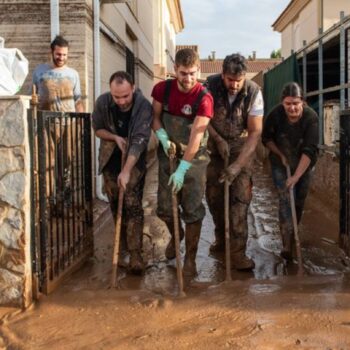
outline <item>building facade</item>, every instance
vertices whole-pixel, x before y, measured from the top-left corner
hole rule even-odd
[[[166,79],[168,75],[172,73],[173,69],[176,43],[175,42],[176,35],[184,28],[184,23],[181,8],[180,0],[154,0],[153,15],[153,26],[154,48],[154,77],[155,81]]]
[[[273,29],[281,34],[281,49],[282,57],[287,58],[293,52],[300,50],[304,45],[304,41],[309,42],[318,36],[319,33],[327,30],[340,20],[340,12],[343,11],[345,16],[350,15],[350,2],[347,0],[291,0],[286,8],[272,25]]]
[[[146,97],[149,97],[154,83],[154,76],[165,78],[165,72],[173,70],[171,59],[175,52],[175,36],[184,26],[181,9],[180,0],[131,0],[127,1],[109,0],[58,0],[58,23],[59,33],[65,37],[70,43],[69,57],[69,65],[79,72],[86,110],[91,112],[96,95],[108,91],[108,83],[110,75],[117,70],[127,70],[134,76],[136,85],[142,89]],[[15,47],[21,50],[29,62],[29,73],[21,92],[23,94],[29,94],[31,90],[31,75],[36,64],[51,61],[50,44],[52,35],[50,19],[52,10],[48,0],[19,1],[0,0],[0,32],[5,41],[5,47]],[[96,44],[100,48],[96,53]],[[96,21],[96,12],[99,17]],[[98,69],[99,75],[95,76]]]

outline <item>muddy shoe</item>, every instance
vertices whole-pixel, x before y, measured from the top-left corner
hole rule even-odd
[[[142,273],[144,269],[144,265],[142,257],[140,253],[136,251],[132,251],[130,254],[130,262],[129,266],[131,273],[138,275],[142,274]]]
[[[236,254],[231,256],[232,267],[239,271],[251,271],[253,268],[254,270],[255,265],[254,261],[246,256],[242,253],[243,254]]]

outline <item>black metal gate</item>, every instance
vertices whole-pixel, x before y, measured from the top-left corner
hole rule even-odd
[[[63,277],[75,270],[93,253],[92,218],[92,184],[91,121],[89,114],[83,113],[40,112],[36,116],[28,115],[29,126],[32,151],[32,215],[32,251],[34,278],[39,292],[48,293],[54,289]]]
[[[340,112],[340,188],[340,242],[342,247],[349,256],[350,252],[350,185],[350,110],[346,110]]]

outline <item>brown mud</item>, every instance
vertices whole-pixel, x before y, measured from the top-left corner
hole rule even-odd
[[[209,214],[205,217],[197,258],[198,277],[185,283],[186,298],[177,298],[177,286],[175,261],[166,261],[164,250],[169,238],[166,228],[154,214],[156,199],[155,175],[148,179],[145,196],[144,258],[147,264],[145,274],[141,277],[129,275],[123,268],[119,270],[120,289],[109,289],[114,228],[110,217],[106,217],[95,235],[95,255],[83,268],[68,279],[51,295],[43,297],[26,312],[5,315],[0,322],[0,349],[240,349],[318,349],[331,350],[350,349],[350,289],[349,260],[338,247],[337,214],[309,196],[300,232],[306,276],[298,277],[296,261],[286,267],[279,257],[281,243],[278,232],[277,207],[278,203],[272,187],[270,177],[262,167],[258,165],[255,177],[254,197],[249,214],[249,237],[247,253],[255,262],[256,266],[253,272],[241,273],[232,270],[232,282],[225,283],[224,256],[209,256],[209,247],[213,239],[213,224]],[[184,254],[183,242],[180,253]]]

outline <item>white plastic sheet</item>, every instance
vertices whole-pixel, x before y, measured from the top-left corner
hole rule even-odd
[[[21,88],[23,84],[28,73],[29,65],[27,60],[19,49],[11,48],[0,48],[0,96],[4,96],[15,95]]]

